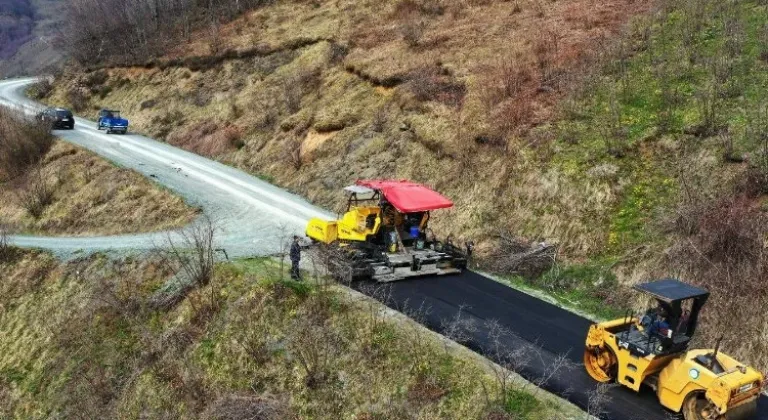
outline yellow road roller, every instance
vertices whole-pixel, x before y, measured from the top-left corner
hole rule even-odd
[[[688,346],[696,330],[699,314],[710,294],[705,290],[673,279],[664,279],[637,285],[633,289],[648,296],[650,305],[647,310],[638,315],[627,313],[623,318],[591,325],[587,336],[584,357],[585,368],[591,377],[602,383],[616,382],[637,392],[644,385],[652,389],[663,406],[676,413],[682,412],[686,420],[704,420],[745,419],[754,417],[764,378],[760,372],[719,351],[719,341],[713,350],[689,350]]]

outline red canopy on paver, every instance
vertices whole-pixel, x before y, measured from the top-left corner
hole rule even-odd
[[[427,211],[452,207],[453,203],[449,199],[425,186],[405,180],[358,180],[356,184],[362,186],[381,191],[386,200],[402,213],[407,213]]]

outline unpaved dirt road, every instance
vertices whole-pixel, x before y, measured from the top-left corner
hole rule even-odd
[[[109,135],[96,129],[95,123],[77,117],[75,130],[56,130],[55,135],[68,142],[84,147],[123,167],[134,169],[181,196],[191,205],[202,208],[220,230],[217,236],[220,246],[231,256],[263,255],[279,251],[275,245],[281,237],[303,233],[307,219],[314,217],[332,217],[332,215],[310,204],[303,199],[271,185],[257,178],[227,166],[140,135]],[[13,244],[24,247],[43,248],[63,257],[99,252],[142,251],[167,243],[169,232],[101,237],[45,237],[13,236],[9,239]],[[26,98],[23,91],[35,79],[19,79],[0,82],[0,104],[20,108],[29,113],[38,111],[44,107]]]
[[[427,278],[398,282],[383,286],[358,283],[355,288],[382,301],[392,308],[408,313],[416,308],[421,309],[417,320],[441,334],[461,311],[463,321],[473,325],[463,343],[477,352],[495,359],[494,353],[489,353],[489,322],[496,322],[511,333],[499,338],[501,345],[511,349],[527,347],[536,349],[535,356],[516,367],[517,372],[532,380],[551,375],[543,387],[587,410],[595,384],[580,365],[589,320],[472,272],[458,276]],[[142,136],[130,135],[107,135],[97,130],[92,122],[77,119],[77,130],[56,132],[61,138],[89,149],[121,165],[135,169],[175,192],[217,219],[222,229],[221,244],[229,254],[236,256],[273,253],[278,238],[303,231],[307,219],[314,216],[334,217],[321,209],[312,206],[302,199],[234,169]],[[147,249],[166,239],[165,234],[88,238],[41,238],[18,236],[12,238],[13,243],[27,247],[41,247],[59,254],[71,255],[81,249],[87,252],[97,251]],[[604,419],[664,420],[677,417],[660,406],[652,393],[645,389],[640,395],[619,386],[608,390],[607,399],[597,412]],[[32,79],[0,82],[0,104],[21,105],[29,112],[39,107],[23,95],[24,86]],[[757,419],[768,419],[768,399],[764,396],[759,403]],[[551,369],[558,361],[563,354],[569,365],[552,374]]]

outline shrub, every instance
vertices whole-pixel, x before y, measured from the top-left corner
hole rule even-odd
[[[349,53],[350,49],[348,45],[337,43],[339,42],[332,42],[330,46],[329,59],[330,64],[336,64],[342,62]]]
[[[37,119],[28,119],[19,113],[8,108],[0,107],[0,157],[0,181],[19,176],[30,166],[38,163],[51,147],[53,140],[48,126]]]
[[[234,394],[220,397],[207,407],[202,417],[210,419],[221,420],[256,419],[263,420],[277,420],[288,419],[293,417],[287,401],[269,396],[262,396],[243,394]]]
[[[768,367],[768,360],[765,355],[768,350],[768,343],[759,338],[765,318],[763,309],[768,302],[768,290],[764,280],[768,272],[768,256],[765,251],[765,239],[768,235],[768,214],[758,205],[759,201],[746,195],[737,193],[701,203],[691,217],[696,219],[696,229],[692,235],[681,238],[664,253],[663,265],[667,271],[683,273],[686,280],[713,292],[708,302],[708,309],[702,312],[702,326],[697,336],[700,345],[710,346],[722,335],[725,339],[723,346],[728,352],[744,362],[757,365],[760,370]]]
[[[90,89],[95,92],[101,86],[107,81],[109,76],[106,71],[102,70],[98,70],[93,72],[85,74],[80,80],[82,85]]]
[[[53,202],[54,194],[54,189],[45,178],[41,170],[36,169],[29,176],[26,185],[19,198],[24,209],[33,217],[37,219],[41,216],[47,206]]]
[[[385,105],[381,106],[375,110],[371,120],[371,129],[375,132],[379,133],[383,132],[389,117],[389,108]]]
[[[28,93],[31,98],[39,100],[48,97],[53,90],[53,86],[51,82],[46,77],[29,87]]]
[[[237,148],[238,149],[244,146],[242,138],[242,131],[239,127],[232,125],[221,126],[215,122],[209,121],[204,121],[178,130],[167,136],[167,140],[169,144],[175,145],[205,156],[218,156]]]
[[[148,100],[142,101],[140,104],[140,110],[152,109],[153,108],[157,105],[157,100],[155,99],[150,99]]]
[[[456,105],[460,104],[466,94],[466,87],[463,82],[457,81],[447,74],[439,67],[424,67],[411,71],[407,77],[407,87],[417,100],[422,101],[436,101],[444,103],[448,105]]]
[[[718,202],[714,202],[708,210],[701,213],[698,241],[701,251],[710,261],[738,263],[744,261],[758,261],[763,251],[763,238],[761,234],[765,229],[766,217],[757,209],[753,205],[750,198],[743,196],[724,198]]]
[[[532,394],[524,390],[514,389],[509,389],[504,400],[504,410],[506,413],[525,418],[530,414],[538,409],[540,405],[539,400]]]
[[[533,99],[529,96],[515,98],[514,100],[505,102],[495,113],[495,124],[500,131],[501,136],[508,135],[517,135],[524,131],[533,118],[533,106],[532,108]]]
[[[424,22],[418,19],[411,19],[401,24],[399,30],[403,40],[404,40],[409,47],[414,48],[418,47],[420,45],[424,32],[426,26]]]
[[[314,69],[302,69],[290,77],[286,78],[282,83],[282,87],[283,101],[289,113],[293,114],[297,112],[301,109],[301,101],[306,94],[315,90],[318,86],[321,80],[321,71],[318,67]]]
[[[301,152],[302,141],[298,138],[292,135],[289,139],[284,140],[283,158],[296,170],[300,170],[303,164]]]
[[[532,79],[532,75],[529,69],[521,65],[519,60],[515,59],[501,59],[495,69],[495,80],[503,98],[512,98],[521,93],[525,87]]]
[[[422,0],[418,1],[410,0],[400,0],[395,6],[393,13],[393,17],[401,19],[407,19],[416,15],[435,16],[443,15],[445,11],[445,7],[442,5],[440,0]]]
[[[66,93],[66,98],[72,109],[77,112],[81,112],[87,108],[89,99],[82,89],[75,87],[69,89]]]

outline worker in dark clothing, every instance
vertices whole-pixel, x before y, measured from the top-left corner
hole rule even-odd
[[[301,257],[301,248],[299,242],[299,236],[294,236],[293,242],[290,249],[290,258],[292,263],[291,274],[292,279],[300,281],[301,279],[299,265]]]
[[[660,313],[656,313],[656,318],[651,325],[649,332],[651,334],[656,334],[668,336],[669,330],[670,330],[670,326],[666,319],[666,317]]]

